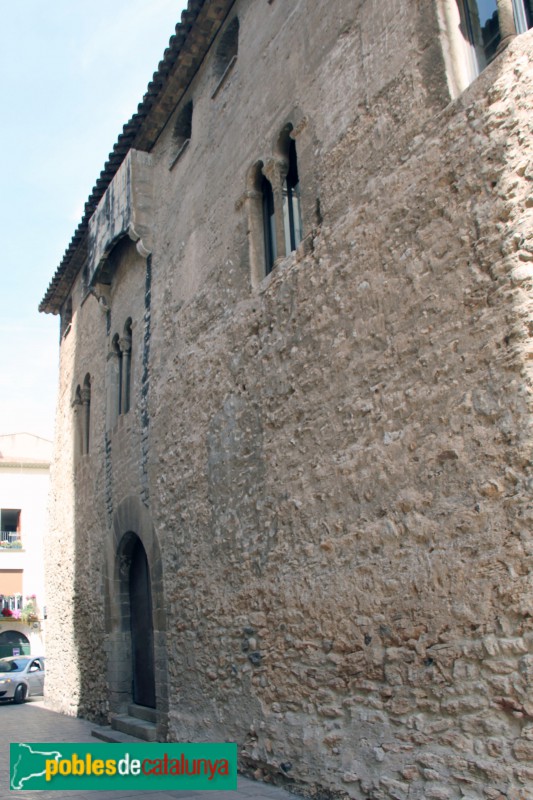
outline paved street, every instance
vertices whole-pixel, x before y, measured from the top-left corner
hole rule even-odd
[[[31,700],[22,705],[0,704],[0,796],[14,800],[58,800],[58,798],[69,798],[82,800],[121,800],[125,798],[142,796],[143,800],[169,800],[174,797],[183,800],[201,795],[206,796],[206,800],[294,800],[294,796],[281,789],[240,777],[238,790],[234,792],[223,792],[211,791],[207,793],[190,791],[101,791],[25,791],[17,792],[9,790],[9,742],[99,742],[91,736],[92,724],[86,721],[57,714],[46,709],[42,701]]]

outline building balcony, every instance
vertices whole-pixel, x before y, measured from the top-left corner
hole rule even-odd
[[[33,625],[40,621],[40,613],[35,594],[24,597],[21,593],[0,595],[0,628],[2,623],[10,623],[19,622],[28,625]]]
[[[20,551],[23,547],[20,532],[12,531],[0,531],[0,552],[12,550],[16,550]]]

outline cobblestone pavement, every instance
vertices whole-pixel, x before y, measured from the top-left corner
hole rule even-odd
[[[64,797],[79,800],[121,800],[131,797],[141,797],[145,800],[168,800],[175,798],[186,800],[203,795],[208,800],[294,800],[295,796],[282,789],[239,776],[237,791],[211,791],[207,792],[189,791],[159,791],[149,792],[141,790],[111,791],[24,791],[18,792],[9,790],[9,742],[86,742],[101,743],[90,735],[93,725],[87,721],[62,715],[46,709],[43,702],[38,700],[30,700],[21,706],[8,703],[0,703],[0,798],[9,798],[9,800],[59,800]]]

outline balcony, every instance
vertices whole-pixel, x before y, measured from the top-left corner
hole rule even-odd
[[[20,532],[14,531],[0,531],[0,552],[8,551],[10,550],[19,551],[23,549],[22,541]]]
[[[24,599],[22,594],[16,593],[17,594],[5,595],[0,594],[0,628],[2,623],[20,622],[29,625],[34,625],[39,622],[40,614],[38,607],[36,595],[27,595]]]
[[[100,201],[88,224],[88,258],[87,271],[88,283],[91,287],[98,283],[110,284],[109,266],[106,258],[119,240],[125,236],[136,242],[138,251],[144,259],[151,253],[151,234],[153,222],[152,206],[153,202],[153,158],[150,154],[132,148],[128,152],[121,165]]]

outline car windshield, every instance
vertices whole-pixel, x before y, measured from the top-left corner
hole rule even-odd
[[[20,672],[24,669],[28,662],[28,659],[17,659],[15,660],[0,660],[0,672]]]

